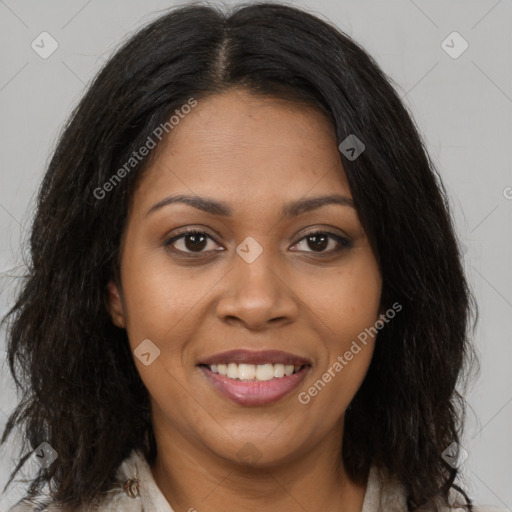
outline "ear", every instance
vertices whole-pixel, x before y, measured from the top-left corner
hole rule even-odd
[[[108,309],[112,318],[113,323],[118,327],[125,328],[125,322],[124,305],[120,294],[117,286],[111,278],[107,285],[107,297]]]

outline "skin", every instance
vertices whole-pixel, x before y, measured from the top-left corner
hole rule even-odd
[[[154,428],[158,450],[157,461],[151,468],[155,481],[175,511],[222,512],[228,502],[231,510],[308,512],[361,511],[366,485],[354,484],[346,474],[341,457],[344,413],[366,375],[374,349],[374,338],[306,405],[299,403],[298,392],[307,391],[350,347],[354,338],[379,318],[382,281],[376,257],[353,207],[330,204],[288,219],[282,216],[281,208],[290,201],[333,194],[352,198],[331,123],[323,114],[301,104],[254,96],[241,89],[201,99],[155,150],[154,159],[135,189],[121,245],[120,283],[109,282],[109,307],[114,324],[127,330],[132,352],[144,339],[150,339],[162,352],[148,367],[134,356],[138,371],[151,396]],[[241,406],[218,393],[196,365],[210,355],[236,348],[253,350],[280,349],[311,359],[312,365],[299,389],[277,402],[260,406]],[[207,197],[226,203],[234,212],[229,218],[211,214],[177,202],[146,214],[151,207],[168,196],[179,193]],[[195,227],[212,237],[195,251],[189,236],[166,247],[165,242],[185,226]],[[307,231],[329,229],[351,240],[352,246],[344,249],[331,237],[323,247],[316,238],[308,244]],[[264,251],[252,264],[244,261],[235,250],[248,235],[254,238]],[[238,456],[242,447],[251,457]]]

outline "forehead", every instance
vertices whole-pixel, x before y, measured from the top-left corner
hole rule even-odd
[[[134,197],[135,201],[147,203],[158,201],[163,194],[174,192],[202,195],[219,195],[231,201],[249,199],[266,201],[286,195],[292,198],[314,192],[338,192],[351,195],[339,155],[334,128],[328,118],[321,112],[304,104],[268,97],[256,96],[244,91],[232,90],[225,93],[201,99],[188,113],[181,116],[179,121],[156,148],[154,158],[141,180]]]

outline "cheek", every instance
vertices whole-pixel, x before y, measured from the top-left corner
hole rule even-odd
[[[366,326],[369,321],[373,323],[377,318],[380,305],[382,285],[382,281],[379,269],[376,261],[367,245],[365,249],[360,251],[360,257],[354,259],[354,263],[351,267],[350,271],[339,277],[340,291],[341,296],[339,300],[342,301],[343,309],[352,320],[355,325],[360,324]]]
[[[342,362],[338,360],[338,354],[335,354],[331,361],[312,379],[308,386],[301,389],[298,400],[308,413],[308,417],[314,423],[316,418],[322,418],[322,429],[326,429],[340,420],[344,415],[366,376],[373,352],[373,343],[368,343],[359,353],[354,355],[352,360]]]
[[[318,287],[314,293],[310,293],[311,305],[316,316],[322,321],[317,324],[321,330],[321,338],[323,345],[314,380],[305,391],[316,402],[316,406],[328,409],[336,404],[332,412],[335,416],[347,407],[363,381],[371,361],[376,340],[374,327],[379,317],[381,290],[381,279],[377,264],[369,252],[366,257],[354,258],[353,263],[342,268],[337,272],[336,277],[326,281],[322,287]]]
[[[184,437],[190,436],[190,424],[200,425],[204,423],[205,410],[210,415],[214,414],[215,410],[210,410],[201,398],[194,398],[190,388],[184,385],[184,376],[181,369],[174,369],[167,363],[159,363],[158,359],[150,367],[139,367],[139,374],[150,396],[154,416],[153,423],[155,430],[169,427],[181,431]]]
[[[187,343],[190,336],[190,321],[193,317],[194,310],[201,297],[200,290],[195,290],[180,272],[170,272],[168,267],[156,257],[150,260],[132,253],[131,258],[125,260],[123,280],[127,315],[126,330],[138,372],[158,411],[165,406],[167,418],[172,420],[176,425],[180,424],[180,417],[174,415],[175,411],[182,410],[190,399],[190,392],[182,384],[186,379],[186,370],[183,365],[183,357],[187,349]],[[147,366],[136,357],[136,348],[147,338],[161,351],[151,364]],[[176,410],[174,404],[182,404]]]
[[[304,302],[316,317],[321,320],[325,329],[324,333],[332,343],[339,345],[339,350],[343,349],[342,340],[346,341],[358,336],[366,328],[374,325],[379,315],[382,282],[379,270],[373,255],[365,248],[356,254],[336,271],[327,275],[319,274],[315,276],[304,275],[300,280],[298,291]]]
[[[174,271],[165,258],[165,254],[150,255],[134,252],[124,260],[122,279],[125,298],[126,328],[132,343],[136,343],[138,339],[153,338],[157,344],[161,344],[172,335],[172,331],[177,332],[183,324],[182,319],[194,309],[200,301],[208,287],[208,282],[203,282],[201,286],[191,286],[191,281],[186,272]]]

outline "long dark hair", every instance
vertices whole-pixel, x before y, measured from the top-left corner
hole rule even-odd
[[[149,156],[142,159],[102,197],[98,192],[157,128],[192,97],[197,101],[237,86],[255,94],[310,104],[324,113],[334,126],[339,144],[352,133],[366,145],[363,154],[354,160],[340,153],[358,213],[377,256],[383,280],[382,306],[400,303],[403,310],[380,331],[368,374],[346,413],[342,457],[348,473],[356,481],[362,481],[372,463],[388,469],[406,488],[409,511],[424,504],[446,501],[452,487],[463,494],[470,510],[472,502],[454,482],[459,472],[444,460],[441,453],[462,433],[466,405],[459,386],[467,386],[469,371],[478,362],[467,333],[476,324],[477,308],[465,277],[445,190],[411,117],[387,78],[371,57],[357,44],[330,23],[295,7],[270,3],[237,6],[230,12],[204,5],[181,6],[156,19],[129,39],[99,72],[63,130],[39,190],[37,208],[30,236],[30,260],[17,301],[2,321],[8,323],[8,363],[23,398],[10,417],[2,437],[3,444],[16,426],[24,432],[26,453],[12,473],[10,481],[34,448],[46,441],[58,452],[58,459],[32,481],[28,494],[34,494],[46,482],[54,482],[54,500],[76,508],[101,496],[112,485],[117,466],[136,447],[152,462],[156,453],[148,395],[135,367],[125,331],[114,326],[105,305],[107,280],[118,275],[119,244],[135,184],[147,166]]]

